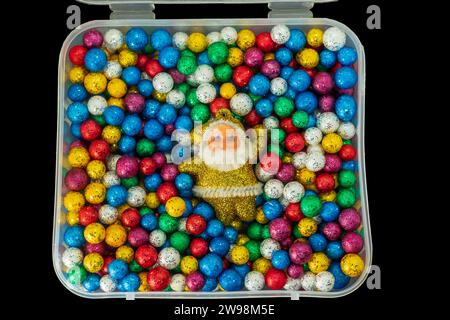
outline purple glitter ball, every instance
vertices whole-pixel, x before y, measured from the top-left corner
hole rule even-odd
[[[125,97],[124,102],[127,109],[130,113],[138,113],[142,112],[143,108],[144,108],[145,100],[143,96],[137,93],[130,93]]]
[[[93,253],[97,253],[103,256],[105,255],[106,251],[106,246],[104,242],[101,242],[96,244],[88,243],[86,244],[85,249],[85,254]]]
[[[289,251],[289,255],[292,263],[299,264],[303,264],[308,262],[312,256],[313,252],[312,249],[309,244],[300,242],[294,242],[290,248]]]
[[[171,135],[174,130],[175,130],[175,126],[173,124],[169,124],[165,126],[164,129],[166,135]]]
[[[64,180],[66,186],[68,190],[76,191],[80,191],[84,189],[86,187],[90,180],[85,170],[78,168],[71,168],[67,173]]]
[[[327,172],[331,173],[338,172],[340,169],[342,165],[342,162],[339,156],[335,154],[326,154],[325,157],[325,162],[324,171]]]
[[[169,73],[173,80],[175,84],[179,84],[185,82],[187,77],[183,74],[178,71],[178,70],[174,68],[169,70]]]
[[[353,231],[357,229],[360,226],[361,222],[361,218],[356,209],[352,208],[347,208],[349,209],[344,209],[340,214],[338,219],[339,223],[345,231]]]
[[[278,218],[271,221],[269,227],[269,232],[272,239],[279,241],[281,241],[289,237],[289,236],[291,232],[291,227],[290,223],[286,220],[282,218]]]
[[[296,171],[295,167],[291,164],[282,164],[279,170],[276,175],[276,178],[281,181],[281,182],[286,183],[293,180],[295,176],[296,172]]]
[[[361,251],[363,247],[363,240],[361,236],[357,233],[353,232],[348,232],[350,233],[345,234],[342,239],[342,246],[343,250],[347,253],[357,253]]]
[[[304,270],[302,266],[295,264],[291,264],[287,269],[287,271],[288,275],[292,278],[297,279],[303,276],[304,274]]]
[[[131,178],[137,175],[139,168],[139,164],[137,159],[131,156],[126,155],[122,155],[117,162],[116,169],[117,175],[121,178]]]
[[[149,240],[149,234],[143,229],[139,227],[130,230],[128,236],[128,241],[132,247],[139,247],[145,244],[148,244]]]
[[[251,48],[250,48],[245,52],[244,59],[245,64],[250,67],[256,67],[260,66],[263,62],[264,58],[264,54],[259,48],[253,47]]]
[[[101,47],[101,46],[103,42],[103,38],[102,34],[98,31],[94,29],[86,32],[83,37],[83,41],[84,45],[88,48]]]
[[[315,75],[315,76],[312,83],[312,88],[313,86],[314,91],[320,94],[326,94],[330,93],[334,86],[334,82],[332,77],[329,73],[325,72],[320,72]]]
[[[205,283],[205,281],[202,275],[198,272],[194,272],[186,276],[186,284],[190,291],[198,291],[202,289]]]
[[[320,112],[331,112],[334,110],[335,100],[334,96],[330,95],[324,95],[320,97],[319,100],[318,104]]]
[[[174,181],[179,172],[176,164],[165,164],[162,168],[160,173],[163,180],[166,181]]]
[[[286,250],[289,249],[292,244],[293,240],[289,237],[288,237],[283,240],[279,241],[281,248]]]
[[[280,73],[280,64],[275,60],[264,61],[261,67],[261,73],[271,79],[278,77]]]
[[[160,152],[157,152],[152,155],[152,158],[156,163],[159,169],[160,168],[166,164],[166,158],[164,154]]]
[[[325,225],[322,231],[324,236],[329,240],[332,241],[339,239],[339,238],[341,234],[341,229],[338,223],[334,222],[330,222],[326,224]]]
[[[338,91],[339,95],[353,95],[354,91],[354,88],[350,88],[348,89],[339,89]]]

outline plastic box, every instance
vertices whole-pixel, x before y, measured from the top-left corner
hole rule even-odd
[[[363,284],[370,270],[372,257],[372,249],[365,170],[364,136],[365,88],[365,61],[364,48],[356,35],[346,26],[339,22],[323,18],[303,18],[310,15],[309,10],[315,2],[327,2],[331,0],[308,1],[290,0],[211,0],[207,1],[197,0],[153,0],[154,3],[199,3],[203,2],[220,3],[260,3],[270,2],[268,7],[273,10],[269,15],[279,18],[243,19],[191,19],[157,20],[151,18],[154,5],[148,1],[142,0],[127,1],[123,0],[80,0],[84,2],[94,4],[109,4],[113,11],[111,17],[119,19],[91,21],[80,26],[73,30],[66,39],[62,47],[59,58],[58,91],[58,113],[55,186],[54,221],[53,231],[52,254],[54,269],[60,281],[68,290],[81,297],[98,299],[103,298],[124,298],[132,300],[136,298],[194,298],[198,299],[286,297],[296,300],[302,297],[309,297],[332,298],[344,296],[354,291]],[[125,33],[130,27],[141,26],[147,31],[160,27],[164,27],[171,31],[184,31],[188,33],[195,30],[205,32],[216,31],[225,26],[233,26],[238,29],[246,27],[256,31],[270,31],[271,27],[277,24],[284,24],[306,30],[314,26],[324,28],[334,26],[338,27],[347,34],[347,45],[356,48],[358,55],[358,59],[356,69],[359,79],[354,95],[358,106],[356,125],[357,133],[354,139],[356,143],[358,158],[358,179],[359,197],[358,202],[362,219],[364,250],[361,255],[365,261],[365,269],[360,277],[351,280],[347,287],[339,291],[323,292],[272,290],[226,292],[222,291],[212,292],[134,292],[130,293],[120,292],[105,293],[100,291],[89,293],[82,288],[71,285],[65,278],[61,256],[64,250],[63,235],[66,227],[62,201],[62,191],[64,159],[63,150],[63,141],[70,133],[65,123],[65,110],[70,102],[66,96],[68,84],[68,69],[70,65],[68,57],[68,49],[74,45],[82,43],[82,34],[89,29],[95,28],[103,32],[110,28],[118,28]],[[137,15],[151,17],[144,19],[129,19]]]

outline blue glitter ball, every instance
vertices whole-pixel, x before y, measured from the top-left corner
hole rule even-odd
[[[167,153],[171,151],[173,143],[170,136],[166,135],[163,135],[156,143],[156,147],[158,151],[165,153]]]
[[[169,46],[164,48],[159,52],[158,56],[158,60],[162,67],[167,68],[165,69],[173,68],[177,66],[177,63],[180,57],[180,53],[176,48]]]
[[[152,93],[154,90],[153,86],[152,81],[151,81],[147,79],[142,79],[144,80],[140,80],[137,86],[138,91],[141,95],[145,97],[149,97]]]
[[[70,226],[65,230],[64,235],[64,241],[67,246],[72,247],[81,248],[85,243],[84,232],[84,228],[80,226]]]
[[[198,236],[201,238],[207,241],[208,241],[212,238],[205,232],[203,232]]]
[[[147,34],[144,29],[143,29],[139,27],[133,27],[126,33],[125,40],[128,48],[133,51],[141,51],[146,47],[148,42],[148,38]]]
[[[124,261],[119,259],[114,259],[116,260],[111,261],[108,266],[108,273],[110,277],[114,280],[119,280],[125,277],[128,273],[128,266]]]
[[[309,196],[317,196],[317,193],[315,191],[311,190],[306,190],[304,196],[304,197]]]
[[[175,129],[180,130],[184,130],[188,132],[190,132],[193,128],[193,122],[191,118],[189,116],[185,115],[181,115],[176,119],[175,124]]]
[[[258,100],[255,107],[256,113],[260,116],[265,118],[271,115],[273,111],[273,103],[268,99],[263,98],[259,100]]]
[[[185,190],[191,190],[194,184],[192,177],[188,174],[184,173],[179,173],[175,178],[175,184],[176,188],[180,191]]]
[[[93,48],[88,50],[84,58],[84,62],[86,69],[92,72],[98,72],[103,71],[107,64],[107,58],[106,53],[101,49],[97,48]]]
[[[119,107],[115,106],[110,106],[105,109],[103,113],[103,117],[106,123],[110,125],[116,126],[121,125],[125,117],[125,113],[124,110]]]
[[[68,90],[67,95],[70,100],[74,102],[81,102],[85,100],[88,96],[88,94],[85,88],[82,84],[73,84],[69,86]]]
[[[226,269],[219,277],[219,282],[222,288],[227,291],[237,291],[243,288],[243,280],[241,276],[240,276],[238,272],[232,269]]]
[[[316,122],[317,120],[315,115],[313,114],[309,114],[308,116],[308,120],[307,124],[305,128],[306,129],[313,127],[317,126],[316,125]]]
[[[186,105],[182,107],[179,110],[179,115],[182,116],[189,116],[191,111],[191,109],[187,106]]]
[[[303,91],[307,90],[311,83],[311,79],[307,72],[303,70],[294,70],[288,79],[288,83],[291,88],[296,91]]]
[[[216,278],[222,272],[223,268],[223,264],[222,260],[220,256],[214,253],[209,253],[199,260],[199,269],[206,277],[211,278]]]
[[[328,222],[336,221],[338,219],[340,212],[338,205],[334,202],[323,202],[322,205],[320,213],[320,217],[321,217],[323,221]]]
[[[222,222],[217,219],[213,219],[209,221],[208,222],[206,229],[206,232],[212,237],[217,237],[222,235],[224,231],[224,226]]]
[[[151,34],[150,39],[150,44],[153,49],[157,51],[161,51],[164,48],[172,45],[172,38],[170,34],[167,30],[163,29],[157,29]]]
[[[269,221],[277,218],[281,216],[283,209],[283,207],[278,200],[270,200],[263,204],[262,210],[264,215]]]
[[[234,270],[243,278],[241,279],[245,279],[246,274],[250,272],[250,268],[248,264],[244,264],[242,265],[233,265],[232,268]]]
[[[209,292],[213,291],[217,288],[218,282],[215,278],[207,278],[203,287],[201,290],[205,292]]]
[[[237,239],[238,235],[238,231],[234,228],[230,226],[226,227],[225,226],[224,233],[224,237],[231,243],[235,243]]]
[[[298,94],[295,99],[295,105],[297,110],[301,110],[307,112],[307,113],[311,113],[317,109],[318,105],[318,100],[315,94],[310,91],[306,91]]]
[[[284,96],[290,99],[291,100],[295,100],[295,98],[297,94],[297,92],[290,87],[287,88],[289,89],[285,92]]]
[[[136,146],[136,142],[135,138],[125,135],[123,135],[118,142],[118,148],[122,154],[128,154],[134,152]]]
[[[283,270],[289,266],[290,262],[290,260],[288,252],[284,250],[277,250],[273,252],[271,261],[274,268],[281,270]]]
[[[124,69],[123,68],[122,77],[123,81],[129,86],[133,86],[138,84],[141,78],[141,74],[140,70],[136,67],[135,66],[131,66]]]
[[[205,202],[199,202],[194,208],[193,213],[197,214],[201,216],[207,221],[208,221],[214,217],[214,211],[212,207],[212,206]]]
[[[80,124],[78,123],[72,123],[70,127],[70,131],[72,135],[76,138],[81,138]]]
[[[126,134],[126,135],[133,136],[137,135],[140,131],[142,127],[142,122],[139,116],[134,114],[130,115],[127,115],[124,119],[121,126],[122,130],[122,132]]]
[[[211,252],[215,253],[220,256],[225,256],[228,252],[230,248],[230,243],[225,237],[221,236],[222,237],[216,237],[211,240],[209,245],[210,249]],[[207,238],[210,238],[209,234]]]
[[[342,258],[344,256],[345,252],[343,249],[340,241],[332,241],[328,243],[326,250],[326,255],[332,260],[338,260]]]
[[[356,71],[353,68],[345,66],[344,67],[338,68],[335,73],[334,77],[335,85],[340,89],[349,89],[355,86],[357,82],[358,78]]]
[[[158,224],[158,220],[154,214],[150,213],[149,213],[142,216],[140,221],[141,227],[147,231],[151,231],[157,228]]]
[[[332,262],[328,270],[330,272],[334,275],[335,279],[334,289],[341,289],[345,287],[349,282],[350,281],[350,277],[344,274],[340,267],[339,262]]]
[[[118,286],[119,291],[124,292],[133,292],[138,291],[138,289],[140,285],[140,279],[138,275],[134,273],[129,273],[131,274],[128,274],[119,281]]]
[[[338,51],[337,54],[337,58],[338,62],[344,66],[349,66],[353,64],[357,61],[357,53],[355,49],[350,47],[344,47]]]
[[[185,197],[180,193],[180,196],[182,196],[185,203],[185,211],[182,216],[183,217],[187,217],[192,214],[193,210],[193,206],[191,200],[190,201],[191,196]]]
[[[143,117],[147,119],[156,118],[158,112],[161,104],[158,101],[150,99],[145,102],[144,108],[142,113]]]
[[[292,51],[285,47],[282,47],[275,52],[275,58],[279,63],[282,66],[287,66],[292,61],[293,55]]]
[[[116,207],[125,204],[128,196],[128,192],[126,188],[124,186],[120,185],[114,185],[107,189],[106,196],[106,200],[109,205]]]
[[[283,79],[288,80],[291,75],[294,71],[295,70],[291,67],[285,66],[281,68],[280,75]]]
[[[266,94],[266,97],[270,102],[275,103],[276,101],[279,97],[271,93],[270,92],[267,96]]]
[[[267,94],[269,92],[270,88],[270,83],[269,79],[265,76],[261,74],[256,74],[251,78],[248,86],[251,93],[258,96],[263,96]]]
[[[175,121],[177,117],[177,112],[175,108],[172,105],[165,103],[160,108],[157,114],[157,118],[160,123],[164,125],[173,124]]]
[[[258,194],[260,195],[256,196],[255,203],[257,207],[261,206],[264,202],[265,201],[264,199],[264,195],[262,194]]]
[[[88,274],[86,278],[83,282],[82,284],[85,289],[89,292],[93,292],[99,289],[100,285],[100,277],[98,274],[94,274],[90,273],[92,274]]]
[[[208,54],[207,50],[199,54],[198,53],[197,59],[197,63],[198,65],[202,65],[204,64],[212,66],[213,64],[210,60],[208,56]]]
[[[314,252],[319,252],[324,251],[327,247],[327,241],[325,237],[322,234],[316,233],[312,235],[311,236],[308,241],[311,247]]]
[[[353,171],[357,170],[357,162],[354,160],[349,160],[351,161],[346,161],[342,163],[342,170],[348,170]]]
[[[74,102],[68,106],[66,113],[68,119],[74,123],[80,123],[88,119],[89,117],[89,111],[87,105],[83,103],[78,102]]]
[[[330,68],[334,66],[336,62],[336,56],[335,52],[332,51],[327,49],[323,49],[325,50],[322,50],[319,56],[319,64],[326,68]]]
[[[149,175],[144,178],[144,187],[150,192],[156,192],[157,188],[160,186],[163,181],[159,173],[154,173]]]
[[[357,107],[356,102],[353,96],[347,95],[342,95],[336,100],[335,105],[335,112],[337,116],[340,120],[345,122],[348,121],[352,120],[356,113]]]
[[[306,44],[306,37],[304,33],[301,30],[297,29],[291,29],[290,32],[290,36],[288,40],[285,44],[285,46],[289,49],[294,52],[297,52],[304,48]]]
[[[145,137],[151,140],[155,140],[159,139],[163,136],[164,132],[164,128],[162,124],[156,120],[152,119],[149,119],[144,126],[144,133]]]

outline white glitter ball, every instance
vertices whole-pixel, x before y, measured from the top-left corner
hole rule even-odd
[[[298,203],[303,198],[305,191],[303,185],[297,181],[291,181],[284,186],[283,193],[283,197],[290,203]]]
[[[71,247],[66,249],[63,253],[62,258],[62,262],[67,268],[71,268],[76,265],[82,263],[83,259],[83,253],[79,248]]]
[[[281,96],[286,93],[287,89],[288,89],[288,85],[286,80],[280,77],[278,77],[273,79],[272,79],[270,83],[270,92],[275,95],[277,96]]]
[[[158,248],[162,246],[165,242],[167,238],[167,237],[163,230],[157,229],[151,232],[149,236],[149,241],[151,245]]]
[[[352,122],[344,122],[342,123],[341,123],[337,131],[340,136],[344,139],[351,139],[355,136],[356,132],[356,129]]]
[[[186,226],[187,218],[180,218],[179,220],[178,227],[178,231],[185,232],[186,232]]]
[[[189,85],[193,87],[197,87],[200,84],[195,77],[195,72],[192,74],[191,74],[186,77],[186,81]]]
[[[324,152],[323,148],[321,144],[317,144],[313,145],[309,145],[307,148],[307,154],[318,152],[319,153],[324,154]]]
[[[271,179],[265,183],[264,188],[264,192],[269,198],[273,199],[277,199],[281,197],[283,193],[284,184],[279,180],[277,179]]]
[[[119,215],[118,210],[114,207],[110,205],[106,204],[99,209],[99,221],[104,224],[108,225],[114,223],[117,219]]]
[[[314,291],[315,289],[315,283],[316,278],[315,274],[310,271],[309,271],[305,273],[301,279],[301,284],[302,288],[306,291]]]
[[[186,279],[184,275],[182,274],[176,274],[172,276],[170,284],[171,289],[176,292],[183,292],[186,286]]]
[[[135,207],[141,207],[145,202],[146,194],[145,189],[139,186],[134,186],[130,188],[129,187],[128,192],[127,202],[130,206]]]
[[[114,155],[109,155],[107,158],[107,169],[112,171],[116,171],[117,160],[118,161],[120,159],[121,155],[116,154]]]
[[[215,31],[216,32],[211,32],[207,34],[207,41],[208,45],[211,45],[213,43],[218,42],[222,40],[221,34],[219,32]]]
[[[278,128],[279,126],[279,121],[276,117],[272,116],[269,116],[263,120],[263,124],[265,128],[269,130],[269,129]]]
[[[257,271],[250,271],[250,272],[246,274],[244,282],[245,288],[250,291],[258,291],[263,289],[265,285],[265,278],[263,274],[261,272]]]
[[[182,50],[186,49],[187,44],[188,36],[186,33],[182,32],[177,32],[173,35],[172,39],[172,43],[174,47],[180,50]]]
[[[266,182],[276,175],[275,174],[271,174],[267,172],[262,169],[260,164],[258,163],[255,167],[255,174],[257,179],[262,182]]]
[[[301,151],[303,152],[298,152],[293,155],[292,159],[292,163],[296,169],[301,169],[305,167],[305,161],[307,156],[306,152],[305,152]]]
[[[230,103],[230,107],[232,111],[238,115],[243,116],[247,115],[251,110],[253,106],[253,104],[252,100],[249,95],[248,95],[244,93],[237,93],[231,98]]]
[[[115,29],[109,29],[104,35],[104,44],[107,49],[112,53],[119,49],[123,46],[124,42],[124,37],[123,33],[119,30]]]
[[[284,284],[284,289],[290,291],[297,291],[301,289],[301,278],[298,278],[296,279],[288,276],[287,279],[285,286]]]
[[[327,292],[331,291],[333,289],[335,281],[335,277],[334,276],[331,272],[327,271],[323,271],[319,273],[316,276],[315,286],[318,291]]]
[[[232,27],[224,27],[221,31],[220,35],[224,42],[230,45],[235,43],[237,39],[238,35],[236,29]]]
[[[272,39],[275,43],[279,44],[283,44],[287,42],[289,40],[290,36],[290,32],[289,28],[285,25],[275,25],[272,29],[270,33]]]
[[[106,186],[104,187],[109,188],[114,185],[119,185],[121,182],[120,178],[118,176],[115,171],[107,171],[103,177],[102,178],[102,183]]]
[[[96,96],[93,96],[89,99],[87,104],[89,112],[93,115],[102,115],[105,109],[106,109],[108,105],[107,100],[103,97],[99,95],[94,95]]]
[[[214,86],[212,84],[208,83],[203,83],[199,85],[199,86],[196,90],[196,94],[198,101],[205,104],[209,104],[210,103],[215,99],[216,95],[216,90]]]
[[[185,97],[184,93],[180,90],[176,89],[173,89],[167,94],[166,99],[166,103],[173,105],[174,107],[178,109],[184,106],[185,102]]]
[[[281,247],[279,243],[275,240],[271,238],[267,238],[261,242],[260,249],[261,255],[267,259],[271,259],[272,257],[273,252],[277,250],[280,250]]]
[[[158,257],[158,261],[159,265],[169,270],[171,270],[177,267],[180,262],[180,254],[175,248],[171,247],[169,247],[162,249],[159,253]]]
[[[118,61],[108,61],[108,62],[103,72],[106,78],[109,80],[120,77],[122,73],[122,67]]]
[[[112,292],[116,290],[117,285],[116,281],[112,279],[109,275],[105,275],[101,277],[100,282],[100,289],[105,292]]]
[[[304,139],[305,137],[305,142],[309,145],[314,145],[319,144],[322,140],[323,135],[320,129],[316,127],[312,127],[305,130]]]
[[[308,153],[305,163],[306,168],[311,171],[316,172],[317,172],[323,169],[325,165],[325,157],[322,153],[316,152]]]
[[[195,79],[199,84],[212,82],[214,79],[214,70],[211,66],[204,64],[198,66],[193,75]]]
[[[316,126],[325,134],[335,132],[338,130],[339,126],[339,120],[336,114],[332,112],[325,112],[321,114],[317,117],[317,121]]]
[[[155,90],[162,93],[167,93],[171,91],[173,87],[174,83],[173,78],[168,73],[164,72],[160,72],[153,78],[153,82],[152,83]]]
[[[323,37],[323,43],[325,48],[332,51],[337,51],[344,47],[346,42],[346,36],[344,32],[338,28],[336,27],[330,27],[324,32]]]

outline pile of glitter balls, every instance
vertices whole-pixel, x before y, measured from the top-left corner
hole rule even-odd
[[[325,292],[345,288],[352,278],[359,277],[365,268],[361,254],[364,244],[359,208],[357,182],[357,152],[351,141],[356,132],[356,102],[352,94],[358,79],[354,67],[357,60],[356,49],[346,46],[346,34],[338,28],[300,30],[277,24],[268,31],[255,34],[252,30],[229,27],[208,34],[179,32],[171,33],[164,29],[145,30],[137,26],[126,30],[110,29],[103,33],[92,28],[83,35],[82,43],[70,48],[68,78],[66,121],[64,182],[62,195],[66,225],[63,230],[64,250],[61,256],[64,274],[71,285],[87,292],[183,291],[300,290]],[[236,221],[226,226],[215,215],[213,207],[191,193],[196,180],[188,174],[180,172],[168,155],[178,142],[172,140],[171,133],[176,129],[192,131],[195,122],[205,123],[223,108],[227,108],[247,128],[265,128],[279,139],[279,148],[269,146],[270,160],[278,160],[281,164],[277,172],[266,172],[260,162],[254,166],[256,176],[263,185],[264,193],[256,197],[256,220],[249,222]],[[232,99],[237,95],[246,99]]]

